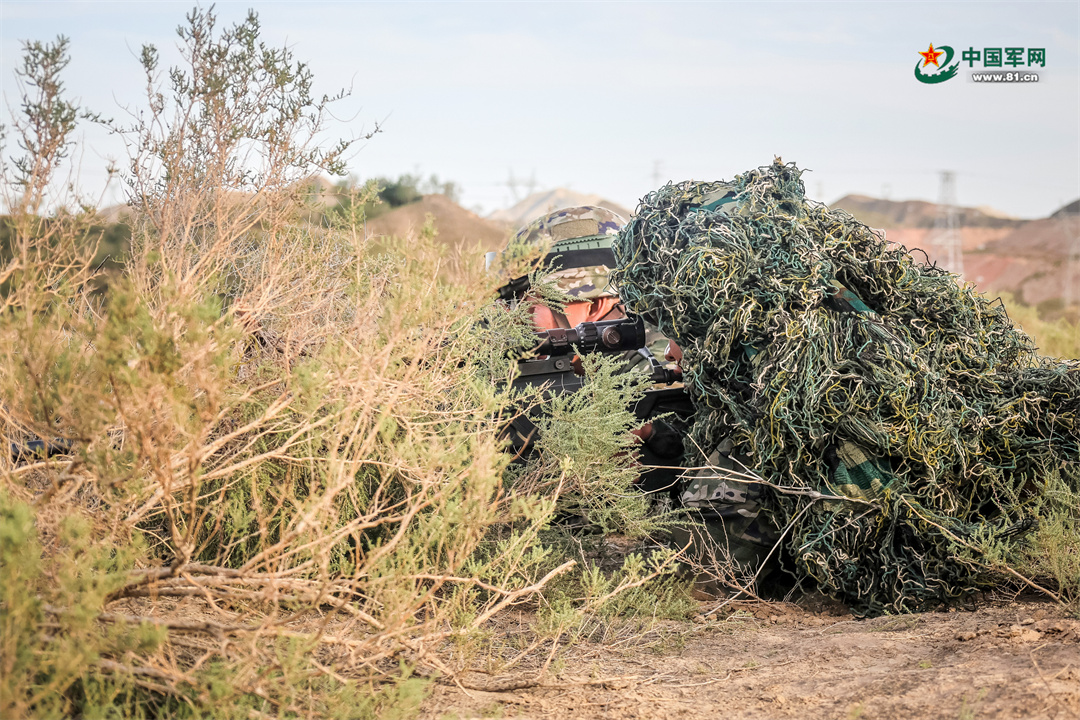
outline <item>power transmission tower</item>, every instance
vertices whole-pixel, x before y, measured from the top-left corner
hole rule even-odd
[[[662,161],[658,160],[654,160],[652,176],[652,185],[654,190],[659,188],[661,185],[661,181],[663,176],[662,167]]]
[[[516,178],[512,169],[508,171],[508,179],[506,185],[510,191],[513,198],[513,202],[517,203],[535,192],[537,185],[536,175],[534,169],[528,179]]]
[[[941,266],[949,271],[960,275],[964,273],[962,246],[958,226],[955,184],[955,173],[951,171],[942,171],[938,205],[938,213],[928,244],[936,247],[935,256]]]

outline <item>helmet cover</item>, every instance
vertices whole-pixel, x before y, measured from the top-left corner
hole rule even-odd
[[[536,219],[521,229],[510,243],[527,245],[550,243],[549,257],[558,256],[555,264],[560,268],[545,276],[544,281],[553,282],[561,290],[578,300],[589,300],[599,297],[616,295],[614,288],[609,285],[610,266],[606,264],[574,265],[574,253],[580,249],[610,248],[610,241],[623,227],[625,220],[616,213],[601,207],[593,206],[578,206],[555,211]]]

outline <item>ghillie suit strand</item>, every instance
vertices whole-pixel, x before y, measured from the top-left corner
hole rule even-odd
[[[800,169],[777,162],[739,176],[732,182],[672,183],[648,195],[613,245],[618,267],[613,277],[628,308],[654,322],[683,347],[685,378],[697,411],[686,444],[689,457],[703,459],[728,444],[768,483],[762,507],[785,532],[782,552],[795,573],[864,614],[923,610],[958,599],[991,581],[976,548],[999,539],[1010,543],[1034,523],[1037,499],[1048,478],[1060,474],[1075,490],[1080,483],[1080,363],[1039,357],[1030,338],[1010,322],[1005,310],[943,270],[920,262],[844,212],[805,199]]]

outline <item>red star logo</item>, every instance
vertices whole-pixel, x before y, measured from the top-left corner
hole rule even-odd
[[[935,66],[940,68],[938,61],[938,57],[944,53],[941,51],[936,51],[931,43],[928,51],[917,53],[924,57],[924,61],[922,67],[925,67],[932,62]]]

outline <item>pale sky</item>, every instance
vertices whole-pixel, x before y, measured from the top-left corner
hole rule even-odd
[[[937,199],[940,170],[955,170],[957,199],[961,205],[984,205],[1021,217],[1041,217],[1080,196],[1080,2],[1061,2],[394,2],[217,2],[219,25],[241,21],[249,7],[258,11],[267,43],[288,46],[313,68],[320,93],[351,86],[353,95],[337,107],[336,135],[358,136],[379,122],[384,132],[358,146],[350,168],[359,177],[417,172],[455,181],[462,185],[464,205],[487,212],[513,203],[508,177],[535,178],[539,189],[562,186],[607,197],[632,208],[641,196],[665,181],[726,179],[779,156],[811,171],[804,176],[809,197],[830,202],[849,192],[897,199]],[[89,108],[114,117],[145,102],[137,53],[144,42],[159,46],[164,64],[177,60],[175,31],[193,2],[1,2],[0,7],[0,87],[9,106],[16,100],[13,72],[24,40],[69,36],[73,61],[66,74],[67,88]],[[913,69],[930,43],[962,50],[992,47],[1045,48],[1046,61],[1037,84],[986,84],[971,82],[966,62],[954,79],[933,86],[916,81]],[[106,157],[124,158],[118,141],[91,127],[85,131],[80,174],[88,191],[101,186]]]

